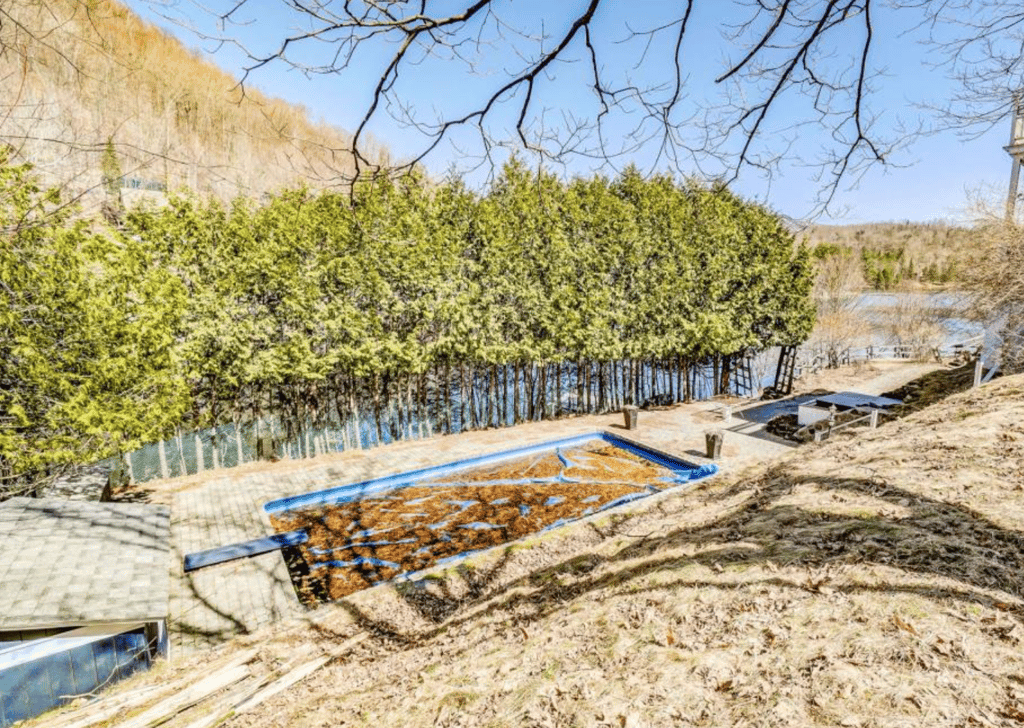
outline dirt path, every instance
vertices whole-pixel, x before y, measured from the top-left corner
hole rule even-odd
[[[876,360],[871,362],[846,366],[831,370],[825,369],[797,380],[795,387],[796,392],[806,392],[818,389],[826,389],[834,391],[851,390],[866,394],[879,395],[897,388],[931,371],[944,368],[945,365],[935,362],[914,362],[899,360]]]

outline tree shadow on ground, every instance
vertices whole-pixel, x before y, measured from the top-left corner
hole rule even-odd
[[[575,599],[603,590],[636,592],[682,588],[735,589],[761,584],[817,591],[829,580],[828,571],[842,565],[885,566],[912,576],[886,583],[834,583],[828,588],[841,593],[911,593],[937,599],[995,607],[1024,623],[1024,606],[1000,599],[1000,592],[1015,600],[1024,600],[1024,533],[1001,527],[971,509],[927,497],[872,479],[792,476],[777,468],[751,483],[737,484],[714,497],[729,511],[703,525],[673,529],[659,535],[632,535],[631,541],[613,554],[583,553],[517,578],[502,580],[502,572],[513,563],[507,556],[469,578],[477,587],[455,597],[454,590],[439,588],[428,598],[411,589],[398,592],[407,604],[432,626],[424,630],[403,629],[347,601],[339,603],[364,629],[406,645],[418,644],[447,629],[480,620],[495,612],[513,615],[517,624],[528,624],[547,617]],[[801,486],[812,486],[824,499],[834,494],[875,504],[841,513],[785,501]],[[680,572],[694,564],[721,570],[763,566],[738,581],[665,577],[665,572]],[[640,513],[621,519],[606,531],[590,525],[604,540],[625,535],[624,527]],[[821,577],[802,580],[786,575],[772,575],[772,570],[795,565]],[[933,585],[913,583],[913,575],[944,580]],[[727,505],[744,491],[753,494],[738,506]],[[641,581],[656,572],[663,572],[655,585]],[[687,507],[685,499],[674,504],[678,513]]]

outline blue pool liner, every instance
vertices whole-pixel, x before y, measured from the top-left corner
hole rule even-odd
[[[263,507],[268,514],[350,502],[383,492],[446,476],[461,471],[564,448],[574,447],[598,440],[632,453],[671,470],[677,474],[677,482],[688,482],[712,475],[718,471],[714,463],[700,466],[655,450],[607,432],[595,432],[461,460],[446,464],[330,488],[309,493],[269,501]],[[451,487],[452,483],[426,484],[441,487]]]

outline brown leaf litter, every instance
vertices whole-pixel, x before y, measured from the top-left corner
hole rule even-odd
[[[260,656],[249,666],[258,677],[299,656],[312,659],[361,631],[370,637],[249,712],[226,719],[224,726],[510,726],[1020,726],[1024,721],[1024,377],[1016,375],[961,394],[873,431],[801,448],[776,465],[721,476],[701,487],[656,496],[620,511],[481,554],[419,585],[370,588],[312,612],[309,620],[275,627],[174,667],[175,674],[205,675],[210,660],[255,645]],[[197,724],[204,714],[189,713],[168,721],[168,728]],[[113,696],[147,683],[145,675]]]

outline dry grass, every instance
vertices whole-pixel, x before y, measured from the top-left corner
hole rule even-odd
[[[745,726],[1003,726],[1024,722],[1024,655],[1021,650],[1024,601],[1024,376],[1007,377],[850,439],[803,447],[775,465],[717,478],[700,490],[656,496],[628,511],[568,527],[477,558],[420,586],[372,588],[315,612],[318,622],[279,627],[229,645],[259,643],[263,662],[271,663],[298,648],[312,655],[360,629],[374,639],[249,713],[228,720],[228,726]],[[190,663],[200,675],[206,656]]]

